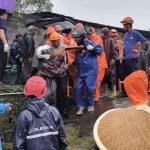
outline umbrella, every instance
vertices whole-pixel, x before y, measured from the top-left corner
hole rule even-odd
[[[14,11],[16,8],[16,0],[0,0],[0,9],[3,9],[9,11]]]

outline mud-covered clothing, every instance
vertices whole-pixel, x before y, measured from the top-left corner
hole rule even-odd
[[[13,143],[13,150],[66,150],[67,147],[66,134],[65,134],[63,122],[59,113],[56,109],[56,108],[50,106],[46,103],[44,99],[39,99],[35,98],[28,101],[27,101],[26,105],[26,109],[22,112],[20,114],[17,120],[14,134]]]
[[[65,67],[65,60],[66,56],[65,47],[67,47],[63,44],[59,44],[61,45],[57,48],[53,48],[50,59],[46,62],[44,62],[42,67],[39,73],[46,81],[47,85],[47,93],[45,98],[49,104],[50,105],[57,107],[60,113],[62,114],[67,112],[67,105],[68,101],[67,94],[67,83],[68,79]]]

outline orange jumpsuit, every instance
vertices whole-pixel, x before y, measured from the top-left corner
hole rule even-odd
[[[103,50],[103,53],[99,56],[97,56],[98,64],[98,68],[99,72],[98,70],[97,80],[96,87],[94,92],[94,96],[95,100],[98,100],[100,97],[100,89],[102,81],[104,77],[106,68],[108,67],[107,64],[105,53]],[[97,44],[102,46],[103,48],[103,42],[101,38],[95,34],[93,34],[91,39],[90,40]]]

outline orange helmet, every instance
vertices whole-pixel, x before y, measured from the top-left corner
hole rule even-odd
[[[61,38],[59,33],[55,32],[50,35],[50,39],[51,41],[60,40]]]
[[[109,33],[110,37],[118,36],[118,33],[116,29],[111,29]]]
[[[78,23],[75,25],[76,29],[84,29],[84,25],[82,23]]]
[[[46,84],[46,82],[42,77],[34,76],[30,78],[29,78],[26,83],[24,89],[24,94],[27,96],[35,96],[39,98],[43,98],[46,94],[47,89]]]
[[[134,23],[134,19],[133,21],[132,17],[125,17],[120,23],[124,24],[122,25],[127,24],[133,24]]]
[[[48,27],[46,32],[46,36],[47,35],[51,34],[56,31],[55,30],[53,27]]]

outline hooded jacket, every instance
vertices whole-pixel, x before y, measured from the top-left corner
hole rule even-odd
[[[26,105],[26,109],[20,114],[17,120],[14,136],[13,146],[13,150],[65,150],[67,146],[66,137],[66,135],[64,129],[63,122],[58,111],[53,107],[49,106],[45,101],[44,99],[38,99],[36,98],[31,100],[27,101]]]
[[[133,106],[136,105],[144,104],[148,103],[148,93],[147,95],[148,87],[148,79],[146,74],[145,71],[141,70],[137,70],[139,71],[136,71],[132,73],[128,76],[125,78],[124,82],[124,86],[128,96],[131,101]]]

